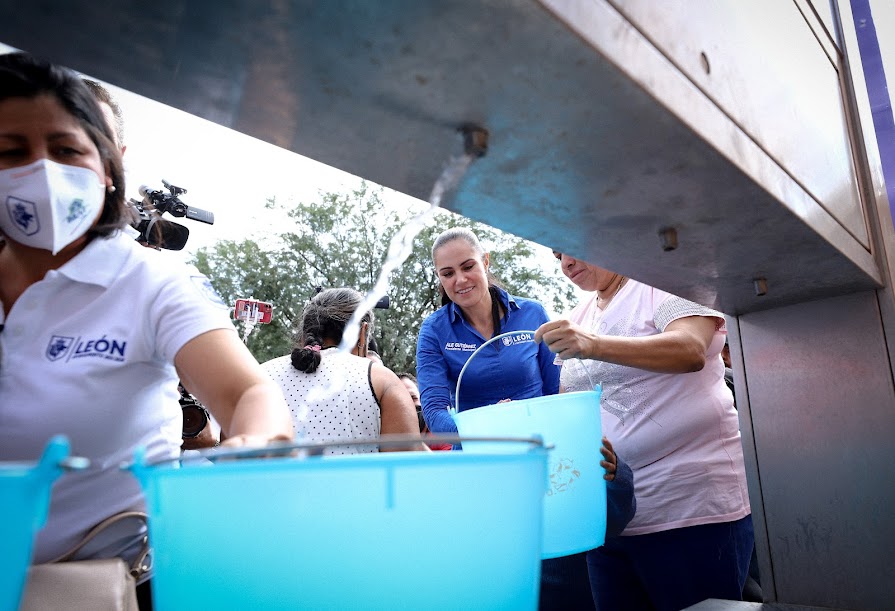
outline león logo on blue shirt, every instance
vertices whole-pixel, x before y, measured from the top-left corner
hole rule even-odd
[[[514,335],[510,335],[502,339],[502,343],[506,346],[516,345],[520,343],[525,343],[534,341],[534,337],[531,333],[522,331]]]

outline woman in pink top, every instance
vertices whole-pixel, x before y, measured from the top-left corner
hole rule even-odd
[[[564,391],[586,390],[602,384],[602,431],[633,469],[637,512],[620,537],[608,539],[606,545],[587,554],[594,598],[599,609],[681,609],[709,598],[740,600],[754,542],[738,419],[731,393],[724,381],[724,366],[720,355],[727,334],[723,314],[558,252],[564,274],[580,288],[595,293],[574,309],[569,320],[550,321],[537,329],[536,340],[545,342],[563,362],[560,388]]]

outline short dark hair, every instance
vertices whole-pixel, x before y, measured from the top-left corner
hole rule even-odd
[[[126,210],[124,173],[120,153],[114,142],[114,138],[96,99],[88,87],[76,73],[68,69],[34,57],[28,54],[19,52],[0,55],[0,102],[12,98],[35,98],[42,95],[53,95],[66,111],[76,119],[98,149],[100,157],[115,188],[111,193],[107,192],[102,212],[96,225],[87,232],[87,237],[108,236],[124,226],[130,218]]]
[[[368,332],[368,351],[377,353],[377,355],[380,354],[378,344],[372,334]]]
[[[100,102],[108,105],[112,112],[115,122],[115,134],[119,147],[124,144],[124,122],[123,113],[121,107],[106,88],[99,83],[90,79],[83,78],[84,82],[91,91],[96,99]]]
[[[396,374],[399,379],[407,379],[411,381],[415,384],[418,384],[417,379],[413,374],[406,372],[401,372]]]

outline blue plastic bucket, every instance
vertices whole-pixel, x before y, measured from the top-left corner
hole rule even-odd
[[[47,520],[52,483],[63,473],[64,468],[80,468],[87,465],[85,459],[69,458],[69,441],[64,437],[58,436],[50,439],[38,463],[0,462],[0,503],[4,509],[0,525],[0,610],[14,611],[18,608],[31,558],[34,536]]]
[[[195,607],[222,609],[406,609],[433,606],[450,609],[536,609],[539,589],[542,504],[546,474],[546,452],[539,442],[530,440],[507,453],[443,452],[405,452],[313,457],[226,460],[204,465],[135,465],[134,470],[147,496],[150,538],[154,551],[153,599],[156,610]]]
[[[503,435],[529,437],[540,436],[550,450],[548,461],[549,484],[544,501],[543,558],[551,558],[578,553],[599,547],[605,540],[607,503],[604,470],[600,465],[602,434],[600,408],[601,389],[597,387],[594,391],[577,392],[513,401],[452,413],[461,437]],[[501,451],[491,443],[463,443],[464,451]],[[507,336],[530,334],[533,338],[534,331],[519,331],[496,335],[472,353],[468,362],[489,343]],[[459,406],[463,370],[461,370],[455,397]]]

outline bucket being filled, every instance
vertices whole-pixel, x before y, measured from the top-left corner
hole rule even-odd
[[[460,436],[539,436],[549,449],[548,466],[549,483],[544,501],[544,521],[542,553],[545,559],[578,553],[599,547],[605,541],[607,503],[604,470],[600,465],[601,427],[600,402],[601,388],[592,391],[576,392],[512,401],[460,411],[451,410]],[[497,335],[483,344],[472,354],[458,377],[455,405],[460,406],[460,384],[466,367],[475,355],[489,344],[506,336],[535,334],[531,331],[517,331]],[[463,444],[464,451],[500,451],[500,447],[481,442]]]
[[[0,611],[17,611],[24,587],[35,535],[46,522],[52,484],[67,468],[84,468],[87,463],[86,459],[69,457],[69,442],[65,437],[56,436],[49,441],[37,463],[0,462],[0,497],[3,507],[3,518],[0,522],[0,539],[2,546],[0,557]]]
[[[245,451],[218,451],[203,463],[144,465],[139,457],[133,469],[146,492],[150,539],[154,548],[153,607],[160,611],[197,606],[216,609],[406,609],[435,605],[446,609],[537,609],[540,572],[542,507],[547,453],[539,439],[506,440],[504,453],[446,452],[399,452],[328,456],[246,458]]]

